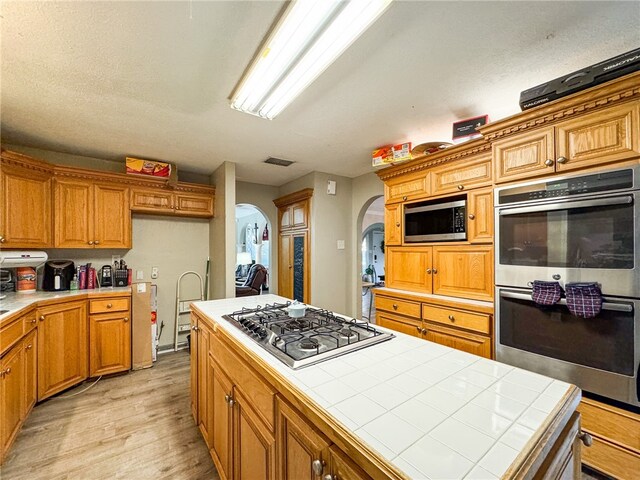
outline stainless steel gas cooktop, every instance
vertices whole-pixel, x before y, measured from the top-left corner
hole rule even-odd
[[[304,316],[299,318],[292,318],[288,313],[287,308],[290,302],[269,304],[251,309],[245,308],[223,317],[248,335],[257,343],[281,361],[293,369],[297,369],[320,362],[393,338],[393,334],[381,332],[366,322],[342,317],[326,310],[308,307]]]

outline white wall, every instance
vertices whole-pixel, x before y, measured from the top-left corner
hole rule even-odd
[[[172,344],[174,332],[176,286],[179,275],[186,271],[193,270],[200,274],[204,280],[208,253],[209,220],[177,218],[172,217],[135,215],[132,224],[132,238],[133,246],[132,250],[112,249],[58,249],[46,250],[51,259],[72,259],[77,265],[89,263],[98,270],[104,265],[111,265],[112,255],[120,255],[134,271],[132,277],[136,280],[136,271],[142,270],[145,281],[150,281],[158,286],[158,325],[164,321],[164,328],[159,342],[160,346]],[[183,287],[186,298],[196,298],[200,295],[197,281],[184,282]],[[158,267],[159,275],[157,279],[150,279],[151,267]],[[186,323],[189,319],[183,318],[182,322]]]
[[[235,240],[236,236],[235,229],[235,182],[235,163],[225,162],[214,172],[211,178],[211,183],[216,186],[215,205],[215,217],[210,221],[209,242],[209,248],[212,262],[210,292],[209,298],[216,299],[235,297],[235,273],[236,253]]]

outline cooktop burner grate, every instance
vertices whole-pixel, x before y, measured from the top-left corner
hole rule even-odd
[[[268,304],[251,309],[245,307],[231,314],[223,316],[269,352],[294,369],[315,363],[358,349],[393,338],[392,334],[380,331],[367,322],[346,318],[327,310],[308,307],[303,317],[291,318],[286,310],[291,302]]]

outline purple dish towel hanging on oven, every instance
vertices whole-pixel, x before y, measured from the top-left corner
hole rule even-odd
[[[576,316],[584,318],[591,318],[595,317],[600,313],[602,305],[602,293],[597,283],[569,283],[565,285],[567,306],[571,313]]]
[[[562,289],[558,282],[551,282],[536,280],[532,284],[532,298],[536,304],[543,305],[552,305],[556,303],[561,299]]]

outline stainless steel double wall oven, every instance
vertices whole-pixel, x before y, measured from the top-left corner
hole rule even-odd
[[[631,405],[640,406],[640,184],[640,165],[584,175],[560,177],[499,188],[495,192],[496,258],[495,278],[496,288],[496,355],[498,360],[577,384],[584,390]],[[602,311],[594,318],[580,318],[570,313],[563,298],[553,306],[538,306],[532,299],[530,282],[536,280],[557,281],[563,286],[570,282],[598,282],[603,294]]]

